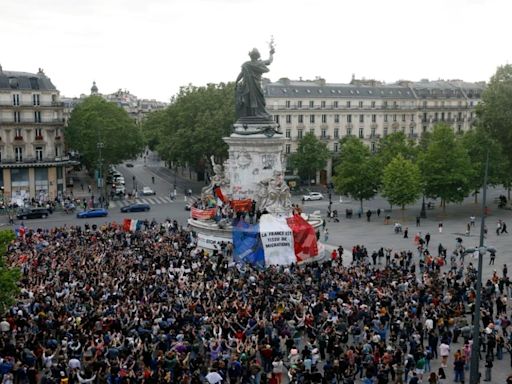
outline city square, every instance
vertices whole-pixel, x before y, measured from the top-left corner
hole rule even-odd
[[[0,384],[149,383],[267,384],[512,383],[511,281],[510,276],[512,239],[507,230],[512,218],[512,70],[506,50],[505,26],[508,3],[462,0],[455,5],[435,0],[420,10],[404,0],[381,3],[294,2],[195,0],[188,2],[92,0],[81,4],[55,0],[44,5],[28,0],[26,4],[6,4],[0,16],[0,32],[9,37],[23,20],[24,32],[7,42],[0,66]],[[415,49],[399,60],[388,45],[398,33],[402,47],[417,47],[419,41],[433,41],[467,27],[465,21],[480,21],[481,34],[430,51]],[[385,20],[412,16],[424,23],[459,11],[461,15],[444,28],[423,29],[408,34]],[[46,39],[47,47],[34,46],[30,55],[16,47],[17,41],[28,43],[34,34]],[[332,37],[332,41],[310,33],[298,39],[305,24]],[[473,50],[478,43],[484,50],[469,61],[458,53]],[[367,15],[365,29],[353,15]],[[347,38],[357,28],[359,39]],[[324,10],[323,20],[311,16]],[[41,11],[40,18],[26,9]]]

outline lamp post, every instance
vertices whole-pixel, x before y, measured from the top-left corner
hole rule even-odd
[[[425,199],[425,195],[423,193],[422,204],[422,205],[420,213],[420,218],[424,219],[427,218],[426,211]]]
[[[484,246],[484,233],[486,213],[486,199],[489,155],[489,151],[488,149],[486,158],[482,200],[482,210],[480,234],[480,238],[478,252],[478,265],[476,287],[476,298],[474,310],[473,329],[473,340],[470,364],[470,384],[476,384],[480,382],[479,364],[480,342],[480,327],[481,315],[480,310],[481,302],[482,274],[483,256],[487,251],[496,252],[493,248]],[[477,251],[474,249],[467,249],[466,252],[468,253]]]
[[[102,205],[104,196],[103,189],[104,184],[103,181],[103,174],[102,170],[103,164],[102,154],[103,142],[99,141],[98,140],[97,147],[99,153],[98,164],[98,186],[100,193],[99,199],[101,203]]]

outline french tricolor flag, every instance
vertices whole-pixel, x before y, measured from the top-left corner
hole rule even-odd
[[[250,224],[240,219],[233,227],[234,260],[237,262],[248,263],[262,268],[271,265],[287,265],[304,261],[319,254],[315,230],[301,215],[294,215],[288,218],[280,217],[267,214],[261,216],[259,224]]]
[[[128,219],[124,219],[123,224],[123,230],[127,232],[133,232],[140,229],[141,227],[142,222],[140,220],[130,219],[126,218]]]

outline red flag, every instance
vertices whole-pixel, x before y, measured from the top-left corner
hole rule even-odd
[[[316,234],[314,229],[301,215],[294,215],[286,220],[293,233],[295,254],[298,262],[304,261],[304,260],[318,255],[318,248]]]
[[[223,194],[221,188],[219,186],[215,186],[214,189],[214,193],[224,204],[227,203],[227,199],[226,198]]]
[[[131,223],[131,219],[127,218],[126,217],[123,221],[123,230],[127,232],[131,231],[130,230]]]

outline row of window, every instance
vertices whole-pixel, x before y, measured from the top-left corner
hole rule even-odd
[[[20,146],[16,146],[15,148],[14,146],[14,158],[15,162],[23,162],[24,156],[24,148]],[[42,146],[39,146],[35,147],[35,160],[38,161],[42,161],[44,158],[44,149]],[[61,156],[61,147],[59,146],[55,146],[55,157],[57,157]],[[0,151],[0,161],[2,161],[2,151]]]
[[[12,105],[15,106],[19,106],[20,104],[20,95],[18,94],[13,94],[12,97]],[[38,94],[33,94],[32,97],[32,101],[34,106],[40,106],[40,95]]]
[[[41,128],[35,128],[34,130],[35,136],[36,138],[41,139],[43,138],[43,129]],[[23,136],[23,129],[19,128],[17,128],[14,130],[15,138],[22,138]],[[61,133],[60,129],[56,129],[55,132],[55,137],[58,138],[60,137],[60,133]]]
[[[330,139],[327,128],[322,128],[320,134],[320,139]],[[377,128],[370,128],[370,138],[378,138],[381,136],[377,132]],[[334,128],[333,135],[333,139],[340,139],[340,128]],[[410,127],[408,133],[412,137],[418,137],[414,127]],[[304,135],[304,129],[297,129],[297,139],[302,139]],[[365,138],[365,129],[361,127],[358,132],[358,138]],[[285,134],[285,138],[292,138],[291,129],[286,129]],[[387,136],[389,133],[388,127],[383,127],[383,136]],[[352,128],[346,128],[346,135],[349,136],[353,134]],[[462,126],[460,123],[457,127],[457,132],[462,134]],[[423,133],[427,131],[428,127],[426,125],[421,128]],[[315,129],[313,127],[308,131],[312,134],[315,134]],[[391,132],[395,133],[400,130],[397,128],[392,128]],[[401,131],[406,134],[406,128],[402,126]]]
[[[16,123],[20,123],[22,122],[21,117],[21,112],[19,111],[14,111],[13,114],[14,122]],[[34,111],[34,122],[36,123],[40,123],[42,122],[41,113],[40,111]]]
[[[449,112],[447,113],[443,112],[439,113],[437,112],[432,115],[425,113],[422,116],[422,122],[427,122],[432,118],[436,121],[450,121],[456,117],[458,121],[462,121],[464,117],[462,112],[460,112],[456,115]],[[399,121],[404,122],[408,121],[415,122],[415,114],[410,114],[409,117],[405,114],[398,115],[396,114],[389,115],[384,113],[383,118],[384,122],[389,122],[391,116],[391,121],[395,122]],[[345,117],[347,123],[353,123],[353,117],[358,117],[359,124],[365,122],[365,114],[353,115],[349,114],[345,115],[334,114],[333,117],[333,123],[340,123],[341,118]],[[305,115],[299,114],[297,117],[297,124],[304,124],[304,116],[309,116],[309,123],[315,123],[317,119],[317,115],[312,114],[310,115]],[[289,114],[284,116],[286,124],[292,124],[293,115]],[[321,114],[320,119],[321,123],[326,124],[328,120],[327,114]],[[377,123],[377,114],[371,114],[371,123]],[[279,124],[280,122],[280,115],[274,115],[274,121]],[[470,118],[474,119],[474,112],[470,112]]]
[[[285,108],[303,108],[307,105],[301,100],[297,100],[295,104],[290,100],[285,100]],[[352,102],[352,100],[348,100],[344,103],[346,108],[351,108],[355,107],[362,108],[367,107],[363,101],[358,101],[357,104]],[[314,100],[310,100],[308,104],[309,108],[313,108],[318,107],[323,108],[327,108],[327,102],[323,100],[318,104]],[[393,108],[398,108],[399,106],[398,101],[389,102],[385,100],[381,105],[384,108],[392,107]],[[445,105],[445,101],[441,101],[439,106],[436,100],[433,104],[434,108],[440,106],[442,108],[447,107],[454,106],[449,103]],[[330,106],[332,108],[339,108],[343,104],[338,101],[334,100]],[[467,104],[461,100],[459,100],[457,106],[460,107],[466,106]],[[369,105],[370,108],[376,108],[376,101],[371,101]],[[425,107],[429,106],[428,101],[423,101],[422,106]],[[468,105],[473,106],[473,101],[470,101]],[[410,106],[415,106],[413,101]]]

